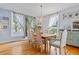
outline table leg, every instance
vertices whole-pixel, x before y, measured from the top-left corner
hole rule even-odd
[[[46,52],[48,55],[48,41],[46,41]]]
[[[48,54],[48,42],[49,41],[45,40],[45,53]]]
[[[45,41],[45,54],[46,52],[46,39]]]

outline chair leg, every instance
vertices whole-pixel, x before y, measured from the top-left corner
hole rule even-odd
[[[40,51],[42,55],[43,49],[43,47],[41,43],[40,47]]]
[[[57,56],[57,48],[55,46],[55,53]]]
[[[31,45],[31,40],[28,40],[30,47]]]
[[[51,46],[49,44],[49,55],[51,52]]]
[[[66,56],[66,45],[64,48],[64,53]]]
[[[57,49],[56,47],[56,55],[59,55],[58,51],[59,53],[59,51],[58,47]]]
[[[66,54],[70,55],[70,48],[66,46]]]
[[[61,56],[61,48],[59,48],[59,53]]]
[[[64,50],[66,56],[67,54],[67,50],[66,45],[64,48],[65,52]]]

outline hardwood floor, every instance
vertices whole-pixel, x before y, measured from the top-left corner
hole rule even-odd
[[[67,45],[68,53],[70,55],[79,55],[79,47],[76,47]]]
[[[40,49],[38,48],[34,48],[28,43],[30,42],[25,40],[22,40],[13,42],[10,43],[0,44],[0,55],[41,55],[47,55],[43,49],[43,52],[42,54],[40,53]],[[74,47],[70,46],[67,46],[67,51],[68,49],[67,55],[79,55],[79,48]],[[53,46],[51,50],[52,50],[52,54],[54,52],[54,48],[53,50],[54,47]]]

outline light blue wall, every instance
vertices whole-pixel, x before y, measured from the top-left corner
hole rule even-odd
[[[7,29],[4,29],[0,31],[0,43],[2,43],[12,41],[23,39],[23,36],[21,37],[22,36],[18,37],[11,37],[11,12],[3,9],[0,9],[0,17],[9,17],[8,24],[8,25]]]
[[[10,35],[10,22],[9,24],[10,16],[10,12],[2,9],[0,9],[0,17],[9,17],[8,24],[8,25],[7,29],[4,29],[0,31],[0,42],[4,41],[9,39]]]
[[[72,7],[64,10],[60,13],[60,29],[63,29],[65,27],[63,26],[68,27],[66,28],[71,30],[72,31],[68,31],[68,35],[67,44],[79,47],[79,28],[77,31],[72,28],[72,24],[73,26],[72,22],[77,21],[79,21],[79,16],[77,17],[74,16],[74,13],[77,12],[78,12],[78,15],[79,13],[78,10],[79,12],[79,6],[74,6],[76,7]],[[62,18],[63,14],[71,14],[69,13],[73,13],[73,17],[71,18],[69,18],[63,19],[63,16]]]
[[[78,12],[79,15],[79,5],[77,6],[72,7],[62,10],[60,13],[60,27],[62,30],[64,26],[68,27],[70,29],[69,27],[73,26],[71,25],[73,21],[79,21],[79,16],[77,17],[76,18],[74,13]],[[63,14],[68,14],[66,15],[72,14],[73,12],[73,17],[71,18],[67,16],[67,18],[63,19]]]

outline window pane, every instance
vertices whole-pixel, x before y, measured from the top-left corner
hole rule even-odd
[[[54,26],[52,27],[56,27],[58,22],[58,15],[54,15],[56,16],[50,16],[49,21],[49,27]]]
[[[19,14],[15,13],[12,13],[12,14],[11,27],[11,35],[14,36],[24,36],[24,15]]]

